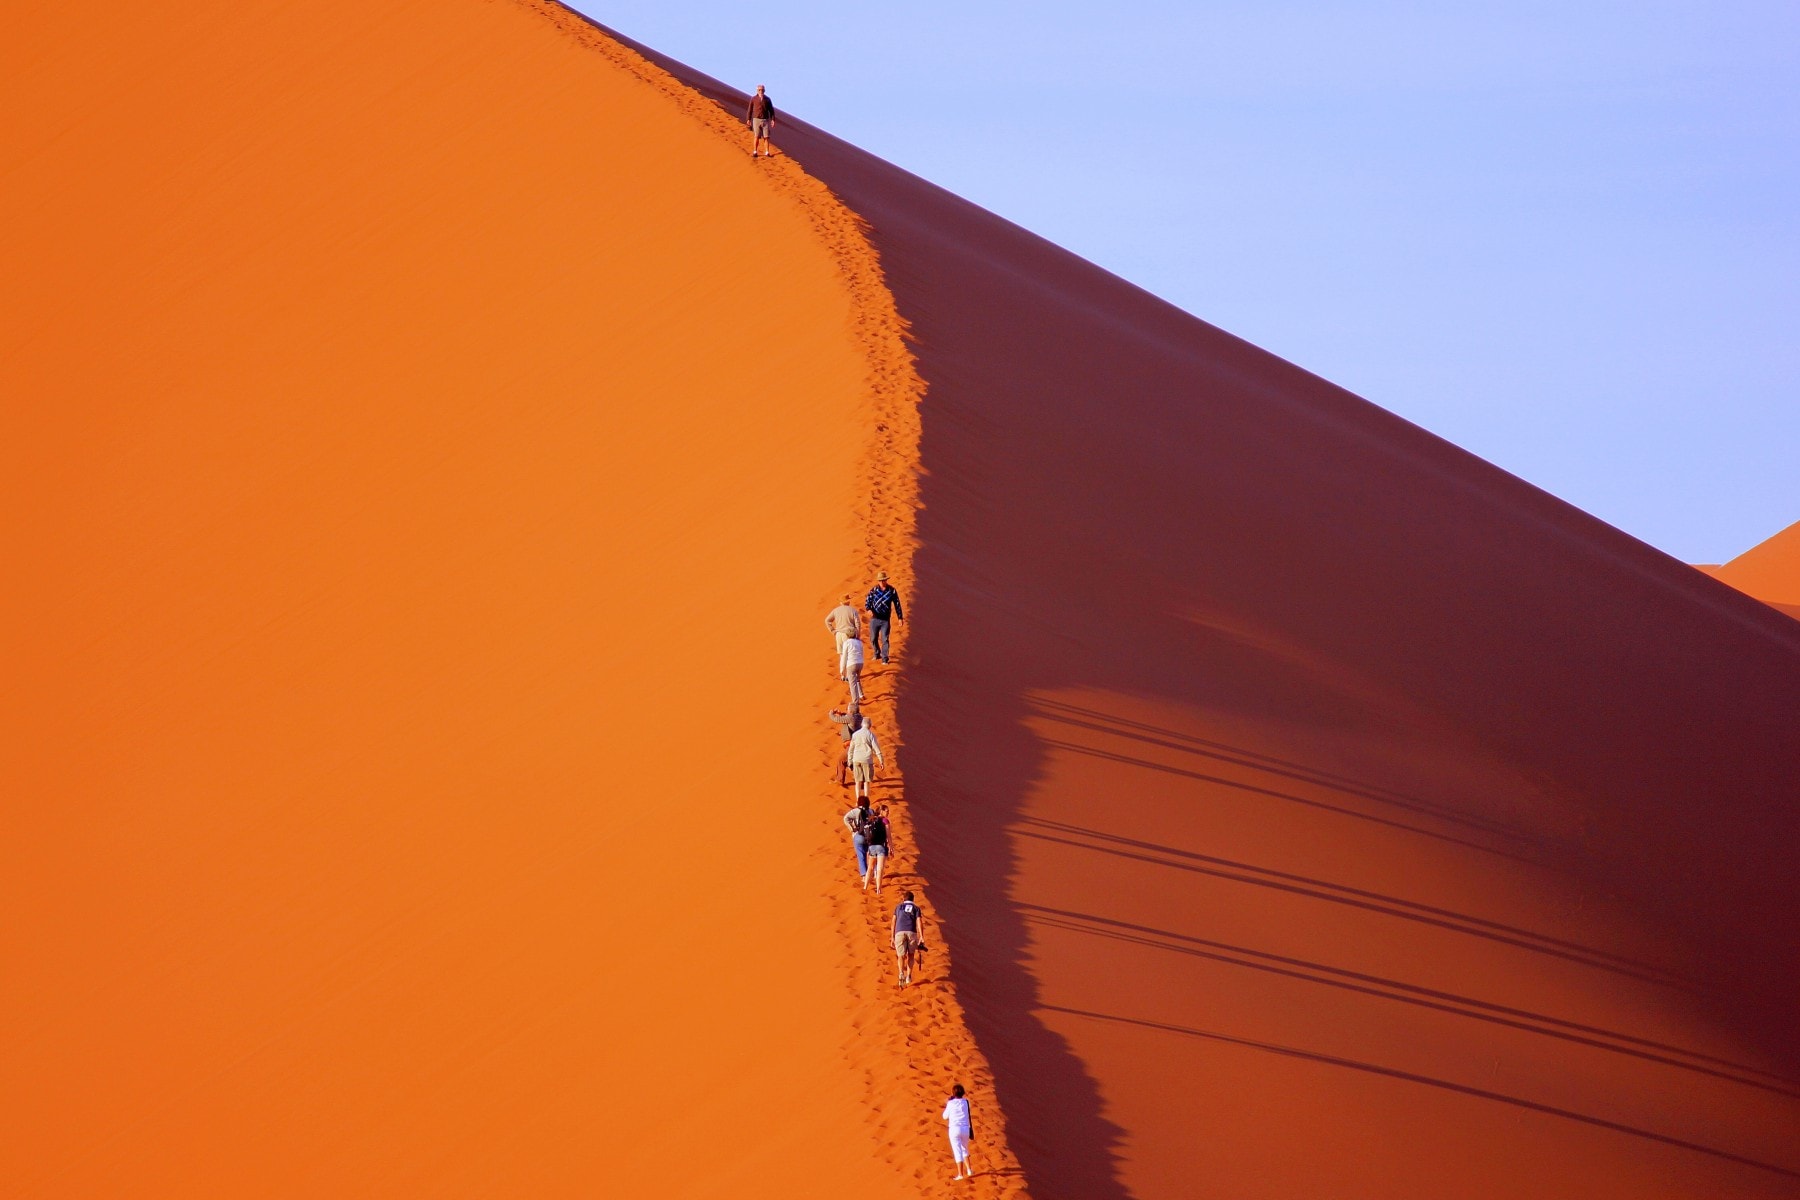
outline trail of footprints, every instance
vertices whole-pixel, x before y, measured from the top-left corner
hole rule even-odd
[[[1016,1161],[1006,1148],[1005,1121],[994,1100],[991,1072],[967,1027],[955,991],[948,931],[937,920],[928,884],[920,873],[906,802],[902,729],[897,710],[898,669],[892,665],[865,676],[867,702],[889,762],[876,784],[889,811],[897,853],[889,862],[888,884],[914,890],[927,915],[930,952],[912,987],[897,990],[889,929],[896,888],[888,885],[879,901],[859,888],[840,818],[850,792],[837,784],[835,735],[821,782],[820,844],[812,855],[826,885],[822,894],[844,939],[843,969],[855,1036],[844,1049],[853,1073],[864,1081],[866,1105],[879,1154],[926,1197],[970,1196],[1016,1198],[1028,1196]],[[753,162],[747,157],[744,126],[733,115],[554,0],[512,0],[539,15],[564,36],[650,87],[714,135],[740,162],[800,208],[839,267],[849,301],[851,331],[869,366],[866,388],[871,433],[858,474],[868,484],[856,515],[864,532],[863,558],[848,574],[863,581],[882,568],[909,580],[918,488],[919,404],[926,389],[907,344],[908,327],[896,309],[864,221],[785,154]],[[953,1183],[951,1159],[940,1112],[952,1082],[964,1083],[975,1105],[975,1163],[980,1173],[973,1183]],[[835,681],[820,692],[819,713],[840,699]],[[897,625],[894,656],[904,653]]]

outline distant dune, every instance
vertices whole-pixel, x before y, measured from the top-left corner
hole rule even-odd
[[[592,27],[536,0],[191,2],[156,10],[22,9],[3,49],[4,425],[8,621],[0,1011],[9,1191],[45,1196],[530,1196],[1543,1197],[1800,1197],[1800,625],[1388,414],[790,116],[772,162],[751,163],[733,121],[743,96],[646,50],[676,87]],[[900,868],[942,923],[925,987],[893,991],[879,904],[854,891],[827,774],[825,605],[880,564],[901,568],[909,602],[898,671],[872,673],[876,721],[904,768]],[[934,1102],[953,1078],[975,1086],[985,1178],[952,1192]],[[1797,579],[1792,528],[1781,553],[1726,581],[1761,594]]]
[[[1702,567],[1708,574],[1792,616],[1800,618],[1800,523],[1796,523],[1723,565]]]

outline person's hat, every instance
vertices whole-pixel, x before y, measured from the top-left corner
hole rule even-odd
[[[846,593],[842,595],[842,602],[849,603],[852,598],[850,593]]]
[[[888,577],[886,571],[881,571],[877,573],[876,578],[878,582],[885,582]]]

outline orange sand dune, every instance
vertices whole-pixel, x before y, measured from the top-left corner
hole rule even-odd
[[[777,139],[797,157],[752,165],[726,112],[742,98],[672,63],[686,93],[546,3],[311,0],[86,17],[52,7],[21,16],[4,51],[5,337],[8,662],[0,1058],[7,1066],[5,1177],[19,1195],[943,1195],[933,1100],[952,1077],[975,1084],[992,1174],[964,1194],[1062,1196],[1791,1196],[1800,1194],[1800,877],[1790,863],[1800,824],[1800,634],[1791,623],[1439,441],[797,121]],[[877,723],[902,761],[899,871],[945,924],[924,987],[888,989],[880,907],[853,892],[821,755],[827,598],[912,555],[901,667],[870,679]]]
[[[793,120],[779,140],[869,222],[924,376],[917,604],[903,683],[914,821],[961,966],[964,1003],[1007,1110],[1012,1143],[1034,1195],[1082,1197],[1800,1196],[1800,870],[1800,629],[1654,551],[1370,405],[1185,315],[1062,251]],[[690,72],[687,81],[731,109],[740,96]]]
[[[1800,617],[1800,523],[1796,523],[1723,565],[1703,568],[1714,577],[1792,616]]]
[[[0,842],[0,1056],[5,1080],[0,1169],[8,1196],[893,1196],[918,1194],[868,1107],[872,1037],[856,1025],[846,947],[821,864],[818,706],[829,647],[817,622],[839,580],[861,575],[869,357],[849,283],[811,215],[691,112],[520,5],[472,0],[190,2],[105,10],[34,4],[13,12],[0,58],[0,216],[9,258],[0,316],[7,682],[0,760],[7,796]]]

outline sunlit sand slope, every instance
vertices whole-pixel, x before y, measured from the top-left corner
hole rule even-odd
[[[1,1176],[7,1196],[899,1196],[865,1111],[867,1081],[846,1067],[845,947],[815,871],[823,595],[852,565],[866,374],[840,272],[797,207],[765,185],[740,149],[519,6],[482,0],[17,7],[0,48],[1,397],[6,688],[0,722]]]
[[[1793,1015],[1799,994],[1800,632],[1788,620],[1357,399],[1183,314],[1018,229],[799,123],[788,122],[780,141],[869,221],[924,375],[919,582],[903,687],[914,816],[963,980],[963,1002],[995,1074],[1025,1177],[1038,1197],[1790,1196],[1800,1194],[1800,1056]],[[687,77],[730,108],[742,99],[691,73]]]
[[[1708,568],[1708,574],[1793,616],[1800,617],[1800,523],[1796,523],[1721,566]]]

